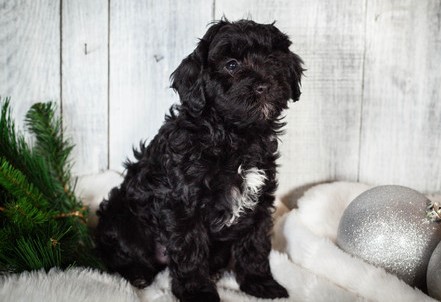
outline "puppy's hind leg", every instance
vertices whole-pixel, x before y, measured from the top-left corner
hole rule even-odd
[[[155,277],[161,270],[165,268],[165,266],[159,266],[154,263],[131,262],[124,266],[119,267],[116,271],[119,273],[133,285],[141,289],[146,287],[150,285],[153,281]]]
[[[133,216],[127,207],[127,201],[124,197],[124,194],[118,189],[113,189],[108,200],[102,203],[98,212],[99,222],[96,231],[96,248],[99,255],[110,272],[117,272],[132,283],[135,286],[141,288],[148,286],[153,280],[157,273],[167,266],[156,259],[156,245],[154,240],[152,231],[146,226],[141,226],[137,218]]]

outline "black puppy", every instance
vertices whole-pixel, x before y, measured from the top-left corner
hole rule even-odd
[[[286,109],[289,99],[296,101],[300,95],[299,85],[303,69],[301,59],[289,50],[290,40],[273,25],[263,25],[247,20],[232,22],[223,20],[213,24],[201,40],[194,52],[184,59],[172,76],[172,86],[179,94],[181,104],[172,108],[159,132],[148,146],[141,145],[139,152],[135,151],[136,162],[126,163],[127,174],[121,186],[112,190],[108,200],[102,203],[98,212],[100,218],[96,236],[97,249],[110,270],[118,272],[136,286],[144,287],[150,284],[158,272],[169,266],[172,281],[172,291],[182,301],[220,301],[213,277],[232,260],[240,290],[258,297],[269,298],[288,297],[287,291],[272,278],[269,264],[271,217],[276,186],[277,135],[282,131],[281,112]]]

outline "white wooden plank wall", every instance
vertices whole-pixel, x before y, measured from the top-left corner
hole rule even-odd
[[[60,101],[60,5],[59,1],[43,0],[20,0],[14,1],[0,0],[0,97],[10,96],[14,110],[13,114],[20,129],[24,127],[24,114],[29,108],[31,104],[42,100]]]
[[[441,1],[437,0],[417,1],[403,0],[384,1],[383,0],[368,1],[367,9],[365,79],[363,102],[362,132],[360,166],[360,180],[372,183],[396,183],[418,188],[424,191],[441,191]]]
[[[131,155],[131,148],[145,138],[148,142],[156,134],[170,105],[178,100],[169,87],[169,76],[183,58],[191,52],[211,20],[225,16],[232,20],[244,17],[267,23],[277,20],[277,26],[293,39],[292,50],[303,58],[307,69],[303,83],[303,94],[300,101],[291,105],[286,117],[288,124],[281,146],[280,193],[307,184],[335,179],[367,182],[373,184],[392,183],[406,185],[425,192],[441,192],[441,2],[437,0],[343,0],[339,1],[325,0],[242,0],[140,1],[118,0],[16,0],[0,0],[0,96],[12,96],[16,118],[21,118],[32,102],[53,100],[59,103],[68,132],[77,145],[75,152],[76,174],[90,174],[109,168],[122,171],[122,162]]]
[[[62,0],[62,98],[63,120],[69,135],[77,146],[72,157],[76,158],[74,169],[74,174],[88,174],[107,169],[108,165],[108,38],[108,0],[92,1],[84,0],[78,1]]]

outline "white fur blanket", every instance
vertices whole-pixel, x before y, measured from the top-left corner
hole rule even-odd
[[[343,252],[334,244],[339,220],[346,206],[358,195],[369,187],[361,184],[339,182],[319,185],[308,190],[298,201],[298,208],[279,216],[283,210],[279,211],[274,230],[273,241],[273,250],[270,256],[271,269],[275,278],[288,289],[291,298],[278,301],[434,301],[422,292],[407,285],[396,277]],[[0,281],[0,301],[119,301],[143,301],[147,302],[176,301],[170,290],[170,282],[167,270],[159,274],[152,285],[143,290],[136,290],[118,276],[110,275],[87,269],[76,268],[63,272],[55,269],[47,273],[35,272],[3,277]],[[247,295],[240,291],[233,273],[225,273],[217,284],[222,301],[229,302],[254,301],[266,301]],[[82,187],[84,196],[88,193],[93,206],[93,196],[98,195],[99,185],[88,186],[94,188],[92,193]],[[106,186],[102,186],[103,191],[107,191]]]

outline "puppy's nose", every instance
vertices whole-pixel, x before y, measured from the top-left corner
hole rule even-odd
[[[266,93],[269,89],[269,85],[267,84],[261,84],[257,85],[255,89],[256,93],[261,94],[262,94]]]

